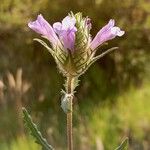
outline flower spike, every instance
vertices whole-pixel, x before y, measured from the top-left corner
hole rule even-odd
[[[60,71],[63,75],[67,77],[70,76],[74,77],[78,77],[84,73],[89,67],[92,64],[97,60],[99,59],[111,51],[116,49],[116,47],[112,48],[97,56],[95,56],[97,49],[101,46],[107,41],[112,39],[118,36],[120,37],[124,35],[125,31],[122,31],[119,27],[115,26],[115,21],[112,19],[97,33],[93,40],[92,40],[90,32],[92,26],[90,17],[84,17],[83,18],[82,13],[73,14],[72,11],[69,15],[64,18],[61,22],[57,22],[52,25],[54,26],[52,26],[44,19],[42,15],[38,15],[37,20],[32,22],[29,22],[28,25],[31,29],[40,34],[49,40],[52,47],[51,49],[44,41],[37,39],[35,40],[37,41],[47,48],[54,58]]]

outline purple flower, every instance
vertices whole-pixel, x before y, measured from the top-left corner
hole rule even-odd
[[[59,42],[59,40],[56,34],[50,24],[44,19],[42,15],[38,15],[37,20],[32,22],[29,22],[28,25],[31,29],[40,34],[44,37],[48,39],[54,46],[58,44]]]
[[[91,43],[90,46],[91,49],[95,49],[100,45],[105,42],[114,38],[117,36],[119,36],[119,37],[123,35],[124,35],[125,31],[122,31],[119,27],[115,26],[113,25],[115,25],[115,21],[112,19],[111,19],[108,24],[103,27],[97,34]]]
[[[90,33],[91,27],[92,29],[91,19],[87,17],[86,18],[82,17],[82,13],[78,13],[74,14],[72,13],[64,18],[61,22],[57,22],[52,25],[54,26],[52,26],[44,19],[42,15],[38,15],[37,20],[28,23],[28,25],[31,29],[40,34],[45,38],[49,40],[52,46],[52,48],[51,48],[43,41],[39,39],[36,39],[37,41],[47,48],[54,58],[58,66],[58,67],[65,77],[66,76],[77,77],[84,73],[89,67],[89,66],[102,57],[111,51],[116,49],[116,47],[109,49],[101,54],[96,56],[95,55],[96,51],[95,49],[99,46],[105,42],[114,38],[117,36],[122,36],[125,32],[120,29],[119,27],[115,26],[115,22],[112,18],[108,24],[103,27],[97,34],[93,40],[92,39]],[[73,52],[76,51],[75,53]]]
[[[49,40],[53,46],[58,46],[62,45],[63,46],[65,50],[69,50],[72,52],[74,52],[75,39],[75,32],[77,31],[76,24],[76,18],[73,16],[67,16],[61,21],[63,22],[57,22],[53,24],[53,27],[44,19],[42,15],[38,15],[37,20],[32,22],[29,22],[28,25],[31,29],[40,34]],[[88,41],[91,49],[96,49],[97,47],[105,42],[114,38],[117,36],[122,36],[125,32],[120,30],[120,28],[116,26],[115,25],[115,21],[112,19],[111,19],[108,24],[103,27],[97,34],[93,40],[91,42],[91,36],[89,36],[89,40]],[[85,20],[84,24],[85,24],[85,34],[91,34],[88,32],[86,32],[87,29],[89,32],[92,26],[91,23],[91,19],[87,17]],[[81,25],[82,27],[82,23],[83,23],[82,21]],[[82,44],[82,41],[81,42]]]
[[[85,21],[86,26],[90,31],[92,27],[91,20],[91,19],[87,17]]]
[[[68,49],[72,51],[74,50],[75,38],[75,33],[77,30],[76,26],[75,28],[76,19],[73,17],[68,16],[66,17],[62,20],[62,23],[58,22],[54,23],[53,26],[54,31],[56,32],[59,37],[59,38],[62,42],[66,50],[67,49]]]

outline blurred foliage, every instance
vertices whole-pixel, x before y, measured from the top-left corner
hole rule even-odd
[[[115,147],[120,141],[119,137],[129,136],[130,140],[131,148],[135,149],[135,144],[139,146],[141,150],[146,148],[142,145],[147,145],[150,141],[149,133],[150,129],[148,125],[150,118],[148,109],[150,96],[148,92],[149,88],[148,83],[143,86],[143,81],[148,75],[150,66],[149,62],[150,34],[150,0],[113,0],[113,2],[109,0],[20,0],[1,0],[0,7],[0,96],[0,113],[1,117],[0,126],[0,141],[10,141],[14,138],[23,135],[22,130],[18,130],[21,126],[17,107],[18,101],[21,101],[20,105],[26,106],[32,113],[35,122],[38,122],[42,131],[48,138],[50,142],[58,147],[65,147],[65,116],[60,107],[60,89],[62,88],[63,78],[59,75],[53,60],[47,51],[39,44],[31,39],[38,36],[27,27],[28,22],[35,19],[38,14],[42,13],[45,18],[52,24],[66,16],[69,11],[77,12],[80,11],[86,16],[87,14],[92,20],[92,38],[100,28],[107,23],[110,18],[114,18],[117,25],[126,31],[125,36],[115,39],[105,46],[99,52],[113,46],[118,46],[119,50],[111,54],[106,56],[89,69],[85,76],[81,78],[80,86],[77,88],[77,92],[75,100],[74,128],[75,140],[77,149],[87,150],[92,148],[96,149],[95,145],[103,145],[108,149],[112,149],[108,146]],[[21,89],[18,91],[16,86],[11,87],[10,80],[14,83],[18,81],[22,83]],[[17,74],[18,68],[22,68],[23,72],[21,78],[17,80]],[[23,88],[27,82],[31,86],[24,94]],[[129,91],[131,85],[133,90]],[[81,138],[77,137],[80,133]],[[138,88],[137,91],[133,88]]]
[[[19,149],[24,150],[39,150],[40,149],[38,145],[30,138],[29,138],[22,137],[18,138],[14,140],[12,140],[9,144],[8,146],[8,143],[1,143],[0,148],[0,149],[7,150],[21,150]]]

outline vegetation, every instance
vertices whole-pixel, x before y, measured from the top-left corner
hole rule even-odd
[[[29,0],[25,1],[13,0],[1,0],[0,9],[0,101],[0,149],[7,150],[32,149],[41,149],[33,141],[29,141],[28,133],[24,129],[22,125],[22,116],[20,109],[22,106],[27,107],[31,114],[35,123],[38,123],[38,127],[51,144],[56,146],[58,150],[66,146],[65,131],[65,117],[60,107],[60,93],[58,93],[62,87],[63,82],[62,77],[56,72],[55,63],[47,51],[38,43],[32,39],[36,37],[34,33],[29,30],[27,23],[35,18],[41,12],[45,18],[52,23],[58,21],[65,16],[70,11],[76,12],[81,11],[88,15],[93,21],[92,34],[93,36],[110,18],[114,18],[119,26],[123,28],[126,32],[124,37],[109,42],[109,46],[105,45],[100,50],[104,50],[109,47],[118,46],[119,50],[105,57],[90,68],[86,75],[82,77],[81,86],[78,87],[76,97],[74,101],[75,105],[74,123],[75,149],[87,150],[94,149],[100,150],[104,147],[107,150],[114,148],[128,135],[129,139],[130,149],[135,149],[146,150],[150,148],[150,112],[149,108],[150,100],[150,88],[149,69],[150,65],[149,60],[150,34],[150,3],[146,0],[114,0],[113,2],[109,0],[55,0],[41,0],[35,1]]]

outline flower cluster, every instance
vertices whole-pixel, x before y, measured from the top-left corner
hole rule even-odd
[[[81,13],[73,14],[71,13],[60,22],[55,22],[52,26],[44,19],[42,15],[38,15],[37,20],[32,22],[29,22],[28,25],[31,29],[40,34],[45,38],[48,39],[51,44],[51,48],[47,46],[45,42],[38,39],[38,41],[46,47],[47,47],[50,52],[55,59],[56,62],[61,72],[66,76],[78,76],[84,73],[93,62],[102,57],[106,53],[99,55],[95,57],[95,53],[97,48],[105,42],[114,38],[117,36],[122,36],[125,32],[120,29],[119,27],[115,26],[115,21],[112,19],[101,29],[93,39],[91,38],[90,31],[92,26],[91,23],[91,19],[87,17],[83,18]]]

